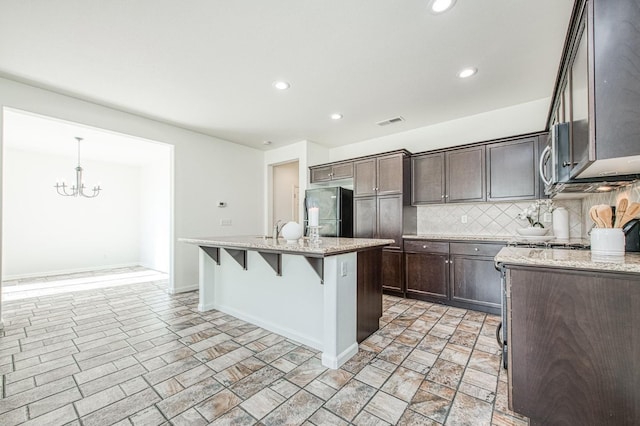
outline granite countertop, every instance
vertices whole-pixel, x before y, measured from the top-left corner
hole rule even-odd
[[[541,241],[534,239],[530,239],[518,235],[496,236],[468,235],[442,234],[410,234],[402,236],[405,239],[417,239],[436,240],[459,241],[467,241],[490,242],[503,243],[509,245],[545,245],[564,246],[580,248],[588,248],[590,243],[589,239],[577,238],[572,238],[568,240],[560,240],[554,239],[547,241]]]
[[[501,236],[489,236],[467,235],[441,234],[408,234],[403,236],[404,239],[414,239],[437,240],[460,241],[470,241],[493,242],[505,243],[515,237]]]
[[[304,238],[295,243],[288,243],[283,238],[276,239],[259,236],[233,236],[219,237],[215,236],[213,237],[183,238],[179,238],[178,241],[200,246],[219,247],[284,253],[320,256],[327,256],[356,251],[368,248],[385,246],[394,243],[394,240],[384,239],[346,238],[324,237],[320,237],[321,242],[318,244],[311,243],[308,238]]]
[[[608,271],[613,272],[636,273],[640,274],[640,253],[627,253],[623,256],[619,257],[599,257],[595,255],[589,250],[572,250],[562,249],[540,248],[507,247],[500,250],[495,259],[496,264],[530,266],[542,266],[555,268],[559,268],[596,271]]]

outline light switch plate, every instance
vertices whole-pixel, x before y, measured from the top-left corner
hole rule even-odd
[[[543,222],[548,223],[552,222],[552,214],[550,213],[544,213],[543,216]]]
[[[232,220],[230,219],[221,219],[220,221],[220,225],[223,226],[231,226],[232,224]]]
[[[341,275],[342,277],[346,277],[347,275],[347,263],[345,262],[341,262],[340,266],[341,268]]]
[[[467,224],[468,219],[467,215],[462,215],[461,218],[461,223],[465,224],[466,222]]]

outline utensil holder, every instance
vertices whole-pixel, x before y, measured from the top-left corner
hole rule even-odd
[[[591,249],[592,253],[601,256],[622,256],[625,252],[625,235],[621,228],[594,228],[591,232]]]

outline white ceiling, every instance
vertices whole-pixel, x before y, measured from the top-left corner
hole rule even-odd
[[[159,161],[169,161],[169,155],[170,145],[146,140],[64,121],[40,116],[10,109],[5,109],[3,127],[3,147],[51,154],[77,159],[78,147],[75,137],[83,138],[81,145],[81,160],[89,159],[109,163],[115,163],[136,166],[140,166]]]
[[[0,75],[261,149],[265,140],[273,141],[272,148],[308,139],[331,147],[352,143],[551,96],[573,0],[459,0],[453,9],[439,16],[429,13],[426,0],[193,0],[186,2],[167,0],[104,1],[100,0],[1,0],[0,5]],[[464,66],[477,66],[479,73],[466,81],[455,76]],[[397,116],[407,119],[402,123],[379,128],[376,122]],[[290,90],[277,92],[271,82],[281,79],[291,82]],[[345,115],[341,121],[332,121],[328,116],[335,111]],[[540,117],[541,130],[547,117]]]

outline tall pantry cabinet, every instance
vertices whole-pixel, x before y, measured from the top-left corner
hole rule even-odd
[[[383,289],[396,293],[404,293],[402,238],[403,233],[415,233],[416,227],[416,209],[410,205],[410,188],[411,170],[410,152],[402,150],[359,159],[354,162],[354,237],[392,239],[396,242],[383,250]]]

